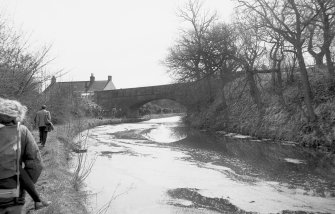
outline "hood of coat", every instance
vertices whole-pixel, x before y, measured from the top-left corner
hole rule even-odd
[[[10,118],[15,119],[16,122],[21,122],[24,120],[26,112],[27,112],[27,107],[23,105],[19,102],[15,100],[11,100],[2,98],[0,98],[0,123],[2,123],[2,121],[7,122],[9,117]]]

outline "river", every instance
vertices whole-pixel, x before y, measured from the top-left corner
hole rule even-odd
[[[335,159],[314,151],[296,146],[292,144],[276,143],[269,141],[260,141],[238,135],[213,134],[189,129],[183,125],[179,116],[155,119],[143,122],[101,126],[88,130],[87,146],[88,150],[87,154],[88,160],[96,160],[85,182],[86,188],[90,194],[89,201],[91,213],[122,214],[162,214],[233,213],[335,213]]]

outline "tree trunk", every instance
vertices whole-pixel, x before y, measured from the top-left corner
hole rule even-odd
[[[260,95],[260,93],[257,86],[256,82],[254,78],[253,73],[251,70],[247,69],[246,74],[246,76],[250,90],[250,93],[253,100],[256,104],[261,117],[263,116],[263,107]]]
[[[330,48],[333,38],[334,40],[334,35],[333,33],[331,16],[333,16],[335,15],[327,14],[327,3],[325,4],[326,3],[322,1],[318,1],[318,3],[321,9],[323,20],[323,39],[324,41],[323,50],[325,53],[327,62],[327,66],[329,74],[332,79],[334,78],[334,67],[331,58]]]
[[[213,94],[211,80],[211,76],[207,76],[209,77],[206,77],[207,86],[209,101],[211,104],[214,100],[214,98]]]
[[[314,25],[314,27],[310,33],[311,33],[310,36],[308,46],[308,51],[313,58],[314,58],[316,66],[320,66],[320,68],[323,64],[323,60],[325,53],[324,48],[322,47],[319,53],[316,53],[313,49],[313,38],[315,27]]]
[[[223,72],[221,70],[220,74],[221,86],[220,94],[221,104],[219,108],[216,110],[223,111],[225,122],[226,125],[229,121],[229,107],[228,107],[225,95],[225,84],[226,82],[224,78]]]
[[[334,65],[331,58],[331,53],[329,49],[329,47],[326,51],[326,56],[327,66],[330,77],[334,80],[335,75],[334,66]]]
[[[312,104],[312,93],[308,77],[308,75],[302,52],[302,48],[300,47],[298,48],[297,49],[297,56],[301,75],[301,79],[303,84],[303,88],[304,100],[307,110],[308,120],[311,121],[315,121],[316,117]]]
[[[200,60],[196,60],[195,62],[195,66],[196,78],[197,81],[201,79],[200,71],[199,66]]]
[[[322,66],[323,64],[324,53],[319,53],[313,56],[314,57],[316,66]]]
[[[283,88],[281,70],[281,65],[279,61],[277,67],[278,68],[277,77],[278,82],[276,86],[277,93],[279,98],[279,103],[285,108],[287,108],[284,97],[283,92]]]
[[[293,83],[294,81],[294,72],[296,69],[296,54],[295,54],[292,59],[292,66],[290,66],[286,68],[287,76],[287,83]]]
[[[275,89],[277,84],[276,83],[276,74],[275,70],[274,70],[271,72],[271,80],[273,88]],[[275,69],[275,65],[274,64],[273,69],[274,69]]]

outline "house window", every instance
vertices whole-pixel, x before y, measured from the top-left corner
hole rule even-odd
[[[87,98],[91,97],[92,93],[81,93],[81,98]]]

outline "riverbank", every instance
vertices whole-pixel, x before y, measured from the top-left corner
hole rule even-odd
[[[335,87],[333,82],[329,80],[327,74],[321,71],[314,71],[309,74],[310,78],[311,88],[314,96],[313,100],[316,117],[316,121],[308,121],[306,115],[306,108],[303,102],[303,96],[299,87],[300,81],[299,76],[297,76],[295,82],[286,82],[282,92],[282,100],[274,91],[271,84],[268,80],[268,76],[264,75],[260,77],[259,84],[262,86],[259,91],[262,102],[262,110],[259,109],[251,97],[249,89],[245,85],[245,80],[241,78],[235,80],[226,85],[224,89],[224,97],[221,90],[212,102],[198,108],[197,111],[189,112],[185,121],[190,126],[198,129],[202,129],[214,131],[222,131],[247,135],[260,139],[270,139],[274,141],[283,141],[296,142],[305,147],[314,148],[318,150],[330,153],[335,153]]]
[[[144,115],[142,118],[145,120],[155,119],[162,118],[177,116],[182,116],[182,117],[186,116],[186,113],[169,113],[165,114],[154,114]]]
[[[73,179],[76,177],[76,173],[70,170],[70,163],[74,146],[72,140],[81,131],[97,126],[111,124],[116,124],[130,122],[137,122],[145,120],[143,119],[120,119],[117,118],[113,119],[80,119],[64,125],[56,125],[54,130],[49,134],[46,146],[41,149],[41,154],[44,164],[44,169],[41,176],[36,184],[36,188],[42,197],[43,200],[51,201],[53,203],[48,207],[37,211],[33,210],[33,202],[29,196],[26,197],[26,213],[37,214],[83,214],[88,213],[86,209],[86,198],[87,194],[81,190],[80,185],[76,183],[79,180]],[[38,139],[38,131],[34,130],[33,134],[36,140]]]

